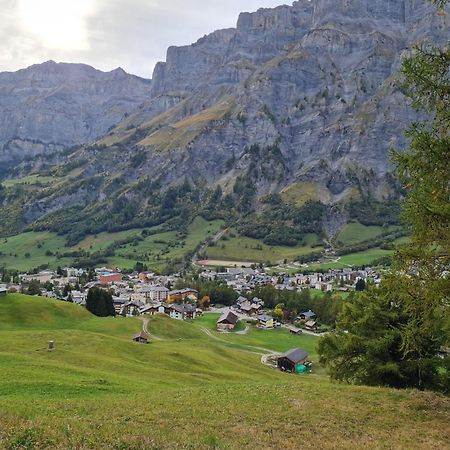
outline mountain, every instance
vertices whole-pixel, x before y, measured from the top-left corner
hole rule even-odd
[[[68,64],[49,61],[12,73],[8,72],[0,73],[0,163],[9,164],[41,154],[46,154],[75,145],[89,142],[103,135],[133,110],[149,95],[150,81],[125,73],[121,68],[105,73],[83,64]]]
[[[91,109],[99,113],[88,128],[77,114],[72,118],[63,106],[64,127],[41,126],[44,137],[37,134],[32,138],[54,141],[53,134],[61,134],[61,145],[92,141],[64,153],[64,161],[50,154],[52,145],[48,144],[46,158],[30,158],[25,166],[17,167],[17,173],[41,173],[59,177],[57,181],[36,194],[32,190],[20,206],[16,203],[8,227],[18,230],[28,226],[70,233],[75,227],[78,234],[137,226],[148,226],[174,219],[183,224],[202,207],[209,214],[227,210],[226,217],[233,217],[263,208],[269,194],[279,195],[271,203],[288,202],[300,207],[309,199],[329,206],[366,199],[384,201],[398,197],[398,189],[389,164],[388,149],[405,147],[404,130],[420,116],[410,106],[399,85],[402,57],[409,53],[414,45],[423,42],[443,42],[449,39],[449,15],[440,13],[425,0],[300,0],[292,4],[240,15],[236,28],[217,31],[188,46],[168,48],[166,61],[156,65],[151,83],[115,71],[102,77],[124,80],[125,90],[99,101],[84,90],[92,87],[90,83],[75,84]],[[23,72],[43,71],[42,78],[56,68],[52,63]],[[2,116],[13,122],[7,128],[14,128],[21,122],[15,112]],[[35,103],[37,115],[52,104],[52,96],[42,109]],[[113,81],[99,83],[111,95],[105,86],[116,86]],[[345,217],[327,228],[335,231]],[[115,102],[121,105],[117,114],[113,114]],[[17,74],[3,75],[0,79],[22,76]],[[283,215],[287,227],[293,217]],[[0,92],[0,104],[5,104],[5,95]],[[63,77],[62,86],[72,85]]]

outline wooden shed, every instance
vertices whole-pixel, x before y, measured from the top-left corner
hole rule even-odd
[[[133,340],[134,342],[148,344],[149,342],[149,336],[146,332],[142,331],[140,333],[136,334],[133,338]]]

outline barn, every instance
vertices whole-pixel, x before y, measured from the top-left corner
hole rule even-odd
[[[278,368],[283,371],[296,372],[300,371],[300,366],[305,366],[308,362],[308,353],[303,349],[299,348],[295,348],[286,352],[279,356],[277,363]]]

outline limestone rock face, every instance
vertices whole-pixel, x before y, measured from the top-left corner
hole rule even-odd
[[[109,128],[115,125],[146,99],[150,89],[149,81],[127,74],[120,68],[106,74],[83,64],[60,64],[50,61],[12,73],[0,73],[0,162],[14,161],[63,148],[91,141],[107,132]]]
[[[299,0],[291,5],[240,14],[236,28],[215,32],[190,46],[169,48],[166,62],[158,64],[154,71],[151,99],[121,127],[113,130],[109,143],[126,141],[130,150],[143,149],[148,152],[147,164],[140,169],[140,175],[161,175],[167,184],[189,175],[193,178],[200,177],[229,189],[237,175],[245,175],[250,165],[246,149],[255,143],[264,148],[276,145],[282,156],[278,161],[279,176],[272,180],[260,179],[256,183],[259,194],[281,190],[293,183],[315,183],[326,189],[318,189],[318,197],[331,202],[338,201],[355,187],[383,196],[390,190],[385,176],[389,171],[388,148],[405,146],[404,131],[418,116],[409,106],[398,85],[401,60],[419,42],[446,42],[450,37],[449,14],[441,15],[427,0]],[[129,132],[131,124],[140,128],[135,137]]]

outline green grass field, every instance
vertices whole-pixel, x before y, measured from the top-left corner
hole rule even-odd
[[[110,263],[121,267],[132,268],[137,260],[147,264],[153,269],[162,269],[170,260],[181,259],[189,252],[193,252],[198,245],[218,233],[224,222],[219,220],[209,222],[201,217],[197,217],[188,227],[188,233],[185,239],[181,239],[176,231],[171,231],[152,235],[147,237],[135,247],[131,243],[120,248],[116,253],[116,257],[110,258]]]
[[[392,250],[386,250],[378,248],[374,248],[361,252],[354,253],[347,255],[341,256],[338,262],[326,262],[319,264],[312,264],[308,266],[308,270],[318,270],[322,269],[326,270],[331,269],[338,269],[352,267],[360,267],[364,265],[370,265],[376,260],[385,256],[393,255],[394,251]]]
[[[12,179],[8,180],[4,180],[2,183],[5,187],[13,187],[19,185],[25,185],[34,186],[32,185],[41,186],[45,186],[55,181],[54,177],[43,176],[37,175],[31,175],[25,177]]]
[[[64,258],[59,260],[54,256],[47,256],[45,252],[49,251],[55,254],[57,251],[64,252],[71,250],[64,247],[65,243],[64,237],[59,236],[55,233],[45,232],[27,232],[16,236],[0,239],[0,265],[10,269],[25,271],[44,265],[48,265],[55,268],[59,265],[64,266],[72,261]]]
[[[207,247],[205,252],[209,259],[216,260],[234,261],[265,262],[276,263],[285,259],[292,260],[299,256],[303,256],[315,252],[320,252],[324,247],[317,247],[313,248],[312,245],[318,243],[319,238],[313,234],[306,235],[304,246],[291,247],[283,246],[269,246],[265,244],[260,240],[239,236],[235,230],[230,230],[236,237],[229,237],[226,239],[222,239],[214,246]]]
[[[448,427],[450,399],[429,393],[353,386],[331,383],[325,375],[315,373],[302,376],[285,374],[261,365],[259,356],[249,345],[261,345],[281,351],[292,344],[283,333],[250,331],[248,336],[229,334],[220,336],[225,342],[212,339],[200,327],[213,328],[216,315],[207,315],[198,322],[184,323],[164,317],[153,317],[148,325],[150,332],[162,339],[147,345],[133,343],[130,337],[142,327],[139,318],[96,318],[77,306],[46,299],[15,294],[0,298],[0,449],[252,449],[296,449],[300,448],[343,449],[379,448],[402,449],[447,448],[450,436]],[[49,339],[55,341],[56,349],[52,353],[46,350]],[[298,336],[303,346],[315,345]]]
[[[100,233],[96,235],[88,236],[74,247],[65,247],[65,238],[54,233],[46,232],[27,232],[16,236],[0,239],[0,267],[22,271],[27,271],[34,268],[46,265],[54,269],[58,266],[65,266],[73,264],[74,258],[57,258],[56,253],[62,254],[73,251],[84,250],[92,253],[104,250],[116,242],[135,236],[140,236],[143,230],[133,229],[114,233]],[[132,269],[138,260],[149,265],[150,269],[163,269],[169,261],[175,258],[181,259],[186,253],[191,252],[202,242],[215,235],[223,225],[223,221],[218,220],[209,222],[198,216],[189,226],[187,237],[183,240],[178,237],[176,232],[165,232],[148,236],[135,247],[131,244],[123,245],[116,250],[115,256],[107,258],[107,264],[125,269]]]
[[[380,226],[367,226],[363,225],[358,222],[354,222],[346,225],[338,235],[335,241],[339,241],[346,245],[350,245],[369,240],[374,239],[381,236],[384,232],[391,231],[396,231],[399,227],[395,226],[391,226],[386,229]]]

